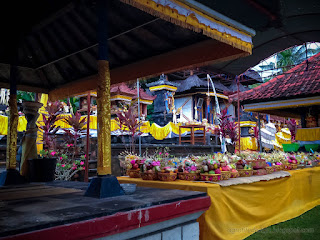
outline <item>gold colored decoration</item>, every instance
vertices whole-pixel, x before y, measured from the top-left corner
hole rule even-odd
[[[178,88],[173,86],[167,85],[161,85],[157,86],[149,87],[149,89],[152,93],[154,91],[165,90],[176,91],[177,89]]]
[[[9,105],[10,114],[9,115],[9,121],[8,119],[9,125],[8,129],[7,144],[6,165],[6,169],[16,169],[16,163],[17,143],[17,131],[19,115],[18,116],[17,101],[17,96],[14,94],[10,94]]]
[[[246,33],[217,20],[212,17],[197,10],[179,1],[171,0],[175,3],[187,10],[191,13],[186,16],[178,12],[177,9],[172,8],[168,5],[161,5],[158,1],[150,0],[120,0],[123,2],[133,6],[154,16],[159,17],[167,21],[188,29],[192,30],[196,32],[201,32],[205,35],[212,38],[242,50],[251,54],[252,52],[252,47],[253,47],[251,42],[247,42],[237,37],[232,35],[225,32],[220,31],[211,27],[200,22],[196,15],[204,17],[208,21],[210,21],[218,25],[222,28],[229,29],[242,35],[248,37],[252,37]]]
[[[97,99],[97,107],[98,113],[97,117],[98,129],[98,160],[97,167],[98,175],[104,175],[111,174],[111,113],[110,90],[110,77],[109,62],[106,60],[98,60],[98,76],[99,82],[98,80]]]

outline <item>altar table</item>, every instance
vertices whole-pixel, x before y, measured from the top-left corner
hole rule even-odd
[[[260,182],[223,187],[217,184],[200,182],[190,182],[181,180],[177,180],[173,182],[149,181],[143,180],[139,178],[118,177],[119,183],[134,183],[139,186],[159,188],[164,188],[207,192],[211,199],[211,205],[209,209],[198,218],[200,229],[200,239],[204,240],[213,239],[243,239],[257,231],[267,227],[296,217],[320,204],[320,167],[314,167],[289,171],[292,176],[283,178]]]

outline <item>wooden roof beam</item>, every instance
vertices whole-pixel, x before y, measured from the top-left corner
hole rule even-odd
[[[162,54],[111,70],[111,78],[112,84],[134,80],[138,78],[143,78],[157,76],[163,73],[167,74],[168,73],[178,71],[185,69],[214,63],[218,63],[222,61],[227,61],[231,59],[247,56],[248,53],[232,47],[226,44],[210,39],[193,45]],[[49,92],[49,96],[52,100],[56,99],[60,99],[87,91],[96,89],[97,85],[97,75],[96,75],[61,86]]]

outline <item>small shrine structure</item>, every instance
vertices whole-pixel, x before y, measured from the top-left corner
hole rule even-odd
[[[174,99],[174,95],[177,89],[177,88],[180,84],[174,82],[168,81],[167,77],[163,73],[158,80],[154,82],[147,84],[147,86],[152,93],[157,96],[154,101],[154,112],[152,115],[153,121],[159,125],[162,126],[166,125],[168,123],[173,121],[173,115],[175,110]]]

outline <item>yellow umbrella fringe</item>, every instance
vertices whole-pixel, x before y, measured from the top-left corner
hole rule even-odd
[[[183,15],[178,14],[176,10],[163,6],[164,10],[157,9],[153,9],[152,6],[146,6],[134,0],[119,0],[137,8],[143,11],[152,15],[163,19],[167,21],[188,29],[198,33],[202,33],[205,35],[214,39],[230,45],[234,47],[252,54],[252,49],[253,45],[229,34],[219,32],[218,30],[209,27],[203,24],[199,23],[197,19],[191,15],[187,17]],[[158,8],[159,4],[154,3]],[[183,20],[176,19],[178,18],[183,18]],[[169,16],[169,14],[173,16]]]

